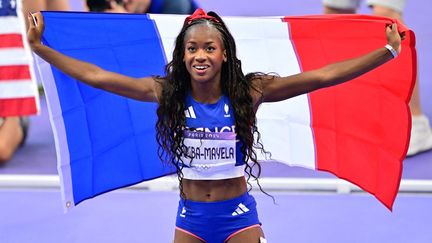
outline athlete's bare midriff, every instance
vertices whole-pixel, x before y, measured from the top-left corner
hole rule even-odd
[[[246,192],[247,188],[245,177],[241,177],[221,180],[197,180],[183,179],[183,190],[188,200],[206,202],[210,202],[226,200],[234,198],[240,196]]]

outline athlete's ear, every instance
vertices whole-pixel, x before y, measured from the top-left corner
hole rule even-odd
[[[226,48],[223,53],[223,61],[226,62],[227,62],[227,59]]]

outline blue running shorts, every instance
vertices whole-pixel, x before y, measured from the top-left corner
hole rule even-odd
[[[247,193],[235,198],[227,200],[214,202],[199,202],[181,199],[180,198],[176,221],[176,229],[186,233],[208,243],[221,243],[225,242],[238,233],[253,227],[259,227],[261,224],[258,218],[255,199]]]

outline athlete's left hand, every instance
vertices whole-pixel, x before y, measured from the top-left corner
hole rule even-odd
[[[405,36],[405,34],[404,32],[400,34],[398,31],[397,24],[395,23],[392,24],[387,26],[386,29],[387,40],[388,44],[392,46],[394,50],[398,51],[398,55],[401,51],[401,40],[403,40]]]

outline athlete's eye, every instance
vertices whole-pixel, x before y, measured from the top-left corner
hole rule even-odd
[[[212,46],[208,46],[210,47],[207,47],[207,51],[210,52],[212,52],[216,49]]]
[[[193,46],[189,46],[185,49],[187,49],[187,51],[191,52],[195,52],[196,50],[197,49]]]

